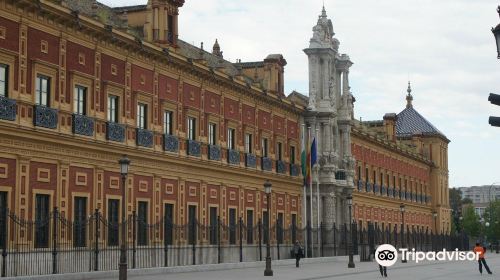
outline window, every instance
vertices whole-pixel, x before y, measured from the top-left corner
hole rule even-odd
[[[252,154],[253,150],[252,139],[252,134],[246,133],[245,136],[245,153]]]
[[[233,150],[235,149],[235,129],[231,128],[228,128],[227,135],[227,144],[228,149]]]
[[[137,112],[137,127],[141,129],[146,129],[147,127],[147,105],[142,103],[138,103]]]
[[[269,224],[269,216],[267,211],[264,211],[263,214],[263,233],[263,241],[266,245],[268,241],[268,229],[270,225]]]
[[[262,157],[268,157],[268,139],[266,138],[262,138]]]
[[[277,227],[276,234],[277,235],[276,237],[278,244],[282,244],[283,242],[283,213],[278,213]]]
[[[216,245],[217,243],[217,208],[215,207],[210,207],[210,244],[212,245]]]
[[[208,128],[208,139],[209,145],[216,145],[216,124],[214,123],[209,123]]]
[[[0,192],[0,228],[5,229],[7,221],[7,192]],[[5,231],[1,230],[0,235],[0,246],[1,248],[5,248],[5,241],[7,240],[7,236],[5,236]]]
[[[277,160],[281,161],[282,159],[282,144],[283,143],[279,142],[277,144]]]
[[[173,127],[173,112],[171,111],[164,111],[164,134],[168,135],[172,135]]]
[[[87,197],[75,197],[74,202],[74,215],[73,238],[73,247],[86,247],[86,231],[87,209]]]
[[[229,244],[236,244],[236,209],[232,208],[230,208],[229,211]]]
[[[253,210],[247,210],[247,244],[253,244]]]
[[[143,201],[139,201],[138,204],[137,225],[137,245],[147,245],[148,243],[148,203]]]
[[[290,162],[291,164],[295,164],[295,146],[291,146],[290,149]]]
[[[35,248],[47,248],[49,244],[49,233],[50,225],[49,218],[50,220],[49,214],[50,208],[49,210],[49,205],[50,195],[41,194],[37,194],[35,198]]]
[[[50,78],[46,76],[40,75],[38,75],[36,79],[36,105],[49,106],[50,90]]]
[[[189,235],[189,244],[195,244],[196,242],[196,224],[197,226],[196,217],[196,206],[192,205],[189,205],[188,212]]]
[[[73,101],[74,107],[74,113],[80,115],[86,115],[86,96],[87,88],[85,87],[79,86],[75,86],[74,91],[74,103]]]
[[[113,95],[109,95],[108,98],[108,102],[107,107],[108,105],[107,111],[108,117],[108,121],[112,123],[117,123],[118,121],[118,97]]]
[[[0,96],[8,97],[8,82],[9,66],[4,64],[0,64]]]
[[[166,203],[165,206],[164,218],[165,228],[165,243],[168,245],[172,245],[173,243],[173,204]]]
[[[196,140],[196,135],[195,131],[196,127],[196,119],[192,117],[188,117],[188,122],[187,126],[188,138],[190,140]]]
[[[108,246],[118,246],[119,238],[119,200],[115,199],[109,199],[108,202],[108,236],[107,240],[108,242]]]

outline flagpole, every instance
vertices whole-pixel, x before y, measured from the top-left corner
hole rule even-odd
[[[307,257],[308,247],[307,225],[307,204],[306,181],[306,177],[303,173],[303,220],[302,218],[303,227],[305,230],[304,238],[305,244],[305,252],[304,256]],[[305,141],[306,141],[305,134],[306,134],[305,129],[305,124],[302,124],[302,143],[301,162],[302,160],[302,153],[304,153],[306,144]],[[302,162],[303,165],[306,162]]]
[[[311,234],[311,256],[314,257],[314,238],[312,230],[313,228],[313,205],[312,207],[313,201],[312,202],[313,197],[312,176],[311,155],[308,159],[309,161],[309,165],[311,169],[310,171],[309,182],[308,182],[310,193],[310,214]],[[311,143],[311,127],[308,127],[308,139],[309,139],[308,143],[308,147],[310,147]]]
[[[318,157],[316,154],[316,164],[317,168],[316,177],[316,181],[317,201],[316,205],[317,209],[317,222],[318,234],[317,238],[318,242],[318,251],[319,252],[320,240],[321,234],[318,232],[322,229],[320,229],[320,201],[319,182],[319,166]],[[318,135],[319,129],[317,126],[316,131],[316,153],[318,153],[319,147],[319,139]],[[318,257],[321,254],[319,253],[318,253]]]

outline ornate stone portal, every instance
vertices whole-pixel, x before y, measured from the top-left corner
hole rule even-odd
[[[330,228],[335,224],[340,225],[349,221],[346,197],[351,194],[354,187],[353,179],[355,162],[351,153],[350,137],[353,113],[353,97],[350,91],[348,75],[349,69],[352,64],[348,55],[338,53],[339,41],[335,38],[332,23],[323,7],[322,13],[319,17],[317,24],[313,28],[313,36],[310,40],[309,48],[304,50],[309,59],[309,95],[308,108],[304,118],[306,138],[310,129],[311,137],[316,136],[318,148],[318,163],[313,171],[313,218],[312,223],[313,227],[317,227],[318,218],[316,204],[320,207],[320,214],[319,221],[325,226]],[[307,220],[310,220],[310,192],[308,188]],[[317,201],[317,182],[319,178],[319,201]]]

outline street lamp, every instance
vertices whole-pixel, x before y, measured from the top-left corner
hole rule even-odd
[[[491,30],[494,35],[496,43],[497,49],[497,59],[500,59],[500,25],[499,23],[496,27],[491,29]],[[497,7],[497,11],[499,14],[500,17],[500,6]]]
[[[437,243],[436,239],[437,231],[437,211],[433,211],[432,214],[434,221],[434,233],[433,237],[434,251],[437,251]]]
[[[272,186],[272,185],[268,179],[264,184],[264,188],[267,200],[267,212],[269,217],[268,221],[267,230],[267,236],[268,236],[267,240],[266,249],[267,249],[266,256],[266,267],[264,272],[264,276],[273,276],[273,271],[271,267],[270,245],[270,226],[269,224],[271,219],[270,210],[270,197]]]
[[[349,215],[350,231],[351,236],[349,244],[349,259],[348,268],[355,268],[355,265],[353,259],[353,232],[352,223],[353,225],[352,218],[352,210],[351,212],[352,206],[352,195],[350,194],[346,197],[349,211]]]
[[[121,235],[120,233],[121,239],[120,252],[119,275],[119,280],[127,280],[127,258],[126,253],[127,247],[126,240],[126,229],[125,220],[126,210],[125,212],[126,204],[126,178],[128,174],[129,164],[130,166],[130,161],[125,154],[118,162],[120,165],[120,169],[122,185],[122,196],[121,219]]]
[[[405,230],[404,218],[405,206],[402,202],[402,204],[400,204],[400,210],[402,217],[402,248],[404,248],[406,247],[405,240]],[[406,257],[407,256],[403,256],[402,258],[402,262],[405,263],[407,262]]]

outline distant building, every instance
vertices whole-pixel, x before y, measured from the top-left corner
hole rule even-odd
[[[482,185],[484,186],[479,186],[463,187],[457,188],[461,191],[462,199],[468,198],[471,199],[474,204],[481,203],[488,203],[497,199],[500,199],[500,185]]]

